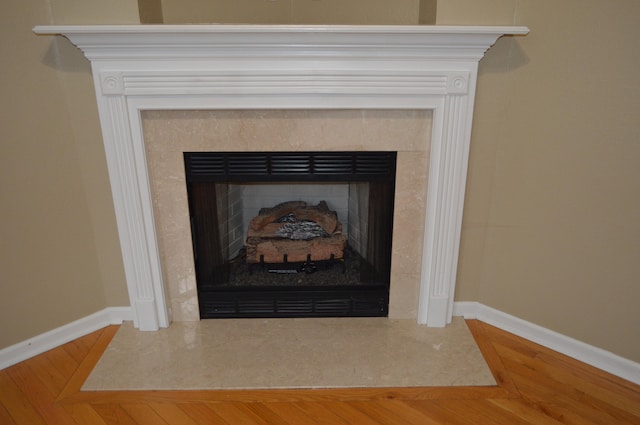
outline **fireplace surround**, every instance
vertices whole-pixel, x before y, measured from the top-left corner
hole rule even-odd
[[[418,295],[415,319],[430,326],[444,326],[451,320],[478,60],[501,35],[527,34],[526,27],[365,26],[140,25],[118,26],[40,26],[33,29],[38,34],[63,35],[82,50],[91,62],[127,283],[135,326],[141,330],[152,330],[169,326],[172,316],[160,258],[142,124],[143,111],[223,110],[430,110],[433,114],[430,138],[428,175]]]
[[[432,118],[431,110],[341,109],[244,110],[145,110],[142,114],[142,125],[160,261],[170,307],[175,321],[198,320],[200,299],[195,292],[197,287],[190,231],[184,160],[185,152],[208,152],[214,150],[253,155],[262,151],[306,153],[320,147],[326,152],[336,153],[347,149],[354,152],[377,151],[383,152],[396,151],[397,161],[395,203],[400,206],[394,210],[395,221],[392,265],[395,269],[390,280],[389,316],[396,318],[416,318],[416,299],[419,287],[429,147]],[[310,182],[322,196],[311,199],[299,186],[289,187],[290,194],[301,200],[316,204],[323,199],[336,206],[344,219],[344,204],[340,207],[339,195],[344,189],[321,186],[317,178]],[[242,212],[248,218],[259,209],[273,203],[291,201],[289,196],[280,196],[269,188],[262,187],[258,194],[266,195],[261,203],[251,203],[252,211]],[[251,189],[251,198],[258,200],[256,191]],[[358,229],[349,229],[350,236]]]

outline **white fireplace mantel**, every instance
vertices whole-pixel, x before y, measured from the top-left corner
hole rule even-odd
[[[142,131],[141,111],[152,109],[330,109],[341,108],[428,109],[433,111],[425,228],[417,321],[430,326],[444,326],[451,321],[456,277],[468,157],[478,63],[488,48],[502,35],[527,35],[527,27],[387,26],[267,26],[245,25],[119,25],[115,26],[36,26],[33,32],[43,35],[63,35],[80,48],[91,62],[129,295],[134,315],[134,325],[144,331],[169,326],[171,320],[163,282]]]

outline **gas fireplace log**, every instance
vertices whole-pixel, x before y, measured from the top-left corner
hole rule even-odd
[[[282,226],[282,224],[275,221],[289,215],[293,214],[297,220],[304,221],[312,221],[319,225],[330,235],[335,234],[338,223],[337,216],[334,211],[330,211],[325,201],[321,201],[318,205],[314,206],[309,205],[301,201],[292,201],[279,204],[272,208],[264,208],[260,210],[259,215],[252,219],[249,225],[250,236],[264,236],[273,235],[277,227]]]
[[[310,254],[312,261],[318,261],[343,258],[346,245],[346,238],[342,233],[342,225],[337,219],[336,213],[329,210],[324,200],[314,207],[300,201],[292,201],[280,204],[272,208],[262,209],[257,217],[252,220],[249,226],[246,244],[247,263],[283,263],[286,255],[287,262],[304,262]],[[302,236],[282,237],[292,222],[315,228],[316,233],[310,232],[311,236]]]
[[[334,235],[333,237],[327,238],[318,238],[304,241],[283,239],[248,238],[247,243],[247,263],[260,263],[261,254],[265,263],[283,263],[285,254],[288,262],[303,262],[307,260],[307,254],[311,255],[311,261],[318,261],[328,260],[332,258],[338,260],[343,258],[346,245],[346,237],[343,235]]]

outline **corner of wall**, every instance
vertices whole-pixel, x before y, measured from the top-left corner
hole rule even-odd
[[[110,325],[120,324],[124,321],[131,321],[133,317],[133,313],[131,307],[110,307],[60,327],[0,350],[0,370],[1,370],[54,348],[98,330]]]
[[[592,366],[640,385],[640,364],[594,346],[582,342],[548,329],[476,302],[455,302],[453,316],[462,316],[466,319],[476,319],[556,351]]]

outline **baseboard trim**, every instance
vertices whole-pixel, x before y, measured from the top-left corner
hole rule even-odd
[[[80,319],[11,346],[5,348],[0,351],[0,370],[1,370],[83,336],[95,331],[103,328],[109,325],[120,324],[124,321],[129,321],[133,319],[133,314],[130,307],[110,307]]]
[[[599,348],[571,338],[556,332],[476,302],[454,302],[453,316],[461,316],[467,319],[477,319],[593,366],[640,385],[640,364]],[[1,370],[107,326],[133,320],[133,313],[131,307],[111,307],[16,344],[0,350],[0,370]]]
[[[462,316],[466,319],[477,319],[566,355],[590,365],[637,384],[640,384],[640,364],[619,356],[610,352],[588,344],[508,314],[476,302],[455,302],[453,316]]]

